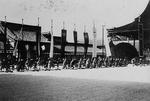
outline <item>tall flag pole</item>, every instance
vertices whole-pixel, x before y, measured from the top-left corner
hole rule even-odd
[[[102,50],[102,56],[104,57],[105,50],[104,41],[104,29],[105,25],[102,25],[102,47],[103,45]]]
[[[24,19],[22,17],[22,25],[20,33],[22,38],[21,37],[22,42],[24,38],[23,33],[23,26],[24,22],[23,24]],[[21,54],[19,49],[18,48],[18,53],[19,61],[21,58]]]
[[[40,22],[39,21],[40,20],[38,16],[38,25],[38,27]]]
[[[110,46],[109,45],[109,41],[107,35],[108,35],[105,28],[105,25],[103,25],[103,30],[104,40],[104,44],[106,51],[106,55],[107,57],[111,56]]]
[[[16,34],[16,43],[14,48],[13,55],[17,57],[15,58],[18,58],[18,55],[17,50],[19,38],[20,38],[18,34],[18,37]],[[22,25],[19,33],[20,35],[24,32],[22,32],[23,28],[23,22],[22,20]]]
[[[41,28],[39,27],[40,19],[38,16],[38,27],[37,40],[37,52],[38,52],[37,56],[40,57],[41,53],[40,55],[40,46],[41,34]]]
[[[6,15],[5,18],[5,22],[4,33],[5,37],[4,46],[4,52],[6,58],[7,56],[7,51],[6,47],[8,46],[6,46],[7,40],[7,26]]]
[[[22,34],[22,41],[24,39],[23,30],[21,34]],[[22,29],[23,27],[23,23],[24,19],[22,19]]]
[[[97,41],[96,37],[97,37],[95,24],[94,22],[93,29],[93,50],[92,57],[96,57],[97,55],[97,50],[96,52],[97,46]]]
[[[143,29],[143,23],[141,21],[141,17],[139,17],[138,20],[138,33],[139,47],[139,56],[143,57],[143,53],[144,45],[144,39],[143,32],[144,34]]]
[[[53,20],[51,20],[51,40],[50,53],[49,57],[52,58],[53,58],[53,54],[54,46],[53,33]]]

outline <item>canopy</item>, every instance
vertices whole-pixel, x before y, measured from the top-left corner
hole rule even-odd
[[[109,29],[107,29],[110,36],[114,34],[122,36],[133,37],[137,39],[138,37],[138,24],[139,22],[143,24],[143,30],[145,35],[147,32],[148,31],[150,31],[150,18],[149,20],[150,16],[150,0],[146,8],[142,14],[136,18],[135,19],[134,21],[126,25],[120,27]]]

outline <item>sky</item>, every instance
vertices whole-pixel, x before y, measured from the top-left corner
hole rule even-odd
[[[93,23],[95,23],[97,34],[97,40],[101,39],[102,31],[102,25],[105,25],[105,28],[111,28],[121,26],[127,24],[131,22],[143,12],[147,5],[149,1],[150,0],[0,0],[0,20],[4,20],[4,16],[7,16],[7,21],[12,22],[21,23],[21,22],[22,17],[24,20],[24,24],[38,25],[38,16],[40,19],[40,26],[42,26],[42,32],[46,32],[50,31],[51,21],[53,18],[53,31],[54,35],[56,35],[60,36],[61,34],[61,30],[63,27],[63,21],[65,26],[68,32],[67,37],[68,42],[73,40],[72,30],[73,32],[74,28],[78,31],[78,40],[83,40],[83,37],[84,27],[89,34],[90,39],[92,39],[93,31]]]

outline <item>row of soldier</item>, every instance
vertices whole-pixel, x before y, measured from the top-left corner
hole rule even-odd
[[[88,69],[97,68],[114,67],[119,67],[126,66],[130,63],[136,64],[135,59],[133,59],[130,61],[126,58],[116,58],[108,57],[104,58],[100,57],[94,58],[86,58],[82,57],[84,58],[63,58],[65,59],[58,58],[54,59],[54,58],[43,59],[39,58],[35,59],[21,59],[18,61],[12,63],[12,58],[11,60],[7,59],[7,60],[8,61],[4,60],[0,62],[1,72],[4,68],[7,71],[12,71],[16,69],[18,71],[26,71],[30,70],[37,71],[43,70],[47,71],[55,69],[59,70],[62,69]],[[140,63],[141,63],[141,61],[137,61]]]
[[[84,69],[88,68],[86,69],[90,68],[88,69],[97,68],[112,67],[116,67],[125,66],[129,63],[128,59],[124,58],[113,58],[111,57],[107,58],[103,58],[99,57],[97,58],[80,58],[79,60],[74,58],[70,61],[69,59],[65,58],[63,62],[63,66],[62,64],[63,69]]]

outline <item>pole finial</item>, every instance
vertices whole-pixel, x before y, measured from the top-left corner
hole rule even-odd
[[[53,18],[51,21],[51,34],[53,34]]]
[[[74,31],[76,31],[76,24],[74,24]]]
[[[7,20],[7,16],[5,16],[5,23]]]
[[[39,23],[40,18],[38,16],[38,27],[39,25],[40,21]]]
[[[86,32],[86,25],[84,25],[84,32]]]
[[[22,20],[22,26],[24,22],[24,21],[23,17]]]
[[[63,20],[63,29],[65,29],[65,22]]]
[[[51,27],[53,27],[53,18],[51,21]]]
[[[96,33],[96,28],[94,20],[93,23],[93,33]]]

